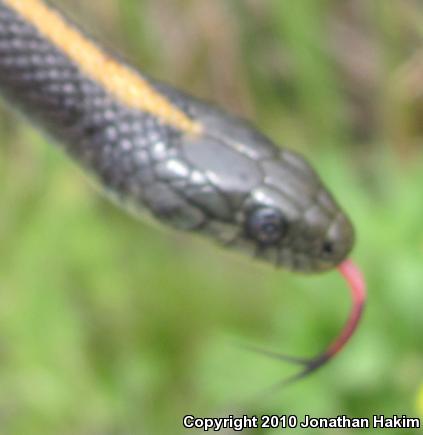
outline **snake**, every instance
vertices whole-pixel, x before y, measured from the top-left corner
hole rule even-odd
[[[249,121],[233,115],[211,103],[190,95],[138,71],[93,40],[62,11],[42,0],[0,0],[0,91],[3,99],[51,136],[78,165],[91,176],[107,195],[121,206],[141,217],[150,216],[164,225],[179,231],[195,233],[212,239],[222,246],[236,250],[270,264],[297,272],[311,274],[338,268],[350,284],[354,302],[350,317],[341,334],[325,352],[313,358],[295,358],[269,351],[262,352],[305,366],[289,382],[317,369],[338,353],[355,331],[362,313],[365,297],[364,281],[358,268],[348,258],[355,241],[353,225],[312,166],[297,152],[278,146]]]

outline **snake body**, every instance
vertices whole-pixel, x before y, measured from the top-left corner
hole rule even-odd
[[[147,210],[160,221],[177,229],[191,231],[209,236],[226,246],[242,250],[271,263],[304,272],[322,271],[336,266],[347,256],[353,244],[353,230],[350,222],[309,164],[298,154],[276,146],[248,122],[230,115],[214,106],[140,74],[129,66],[117,60],[86,36],[61,13],[39,0],[0,0],[0,89],[4,97],[60,142],[70,156],[97,179],[101,186],[123,204],[129,206],[141,215]]]

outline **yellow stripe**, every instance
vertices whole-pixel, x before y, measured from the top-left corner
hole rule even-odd
[[[128,67],[119,63],[111,58],[92,42],[87,39],[75,28],[69,25],[58,12],[51,9],[40,0],[2,0],[6,4],[29,22],[45,37],[64,52],[89,77],[99,83],[119,100],[132,108],[148,112],[158,117],[167,123],[181,130],[191,133],[197,133],[201,132],[201,126],[193,121],[164,97],[158,93],[141,77]]]

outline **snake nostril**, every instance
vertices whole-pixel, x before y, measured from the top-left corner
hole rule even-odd
[[[326,255],[332,255],[334,252],[334,244],[330,241],[325,241],[323,244],[322,248],[322,252]]]

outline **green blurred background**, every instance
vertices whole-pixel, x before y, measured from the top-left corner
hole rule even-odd
[[[240,340],[299,355],[312,355],[323,349],[338,332],[346,318],[350,303],[345,285],[336,273],[307,277],[273,269],[233,255],[190,236],[165,232],[136,221],[104,199],[70,161],[27,123],[2,105],[0,112],[0,190],[2,209],[0,223],[0,434],[181,434],[183,414],[209,415],[227,414],[236,408],[230,405],[252,397],[296,369],[240,349],[234,343]],[[298,150],[310,159],[355,223],[359,239],[353,257],[363,267],[369,285],[369,302],[361,328],[346,350],[328,366],[303,382],[264,397],[243,409],[250,414],[284,414],[365,417],[380,413],[423,417],[423,227],[422,223],[423,201],[423,4],[418,0],[344,0],[212,0],[55,0],[91,33],[146,72],[206,99],[211,99],[235,113],[249,117],[277,143]],[[388,433],[413,433],[410,429]]]

